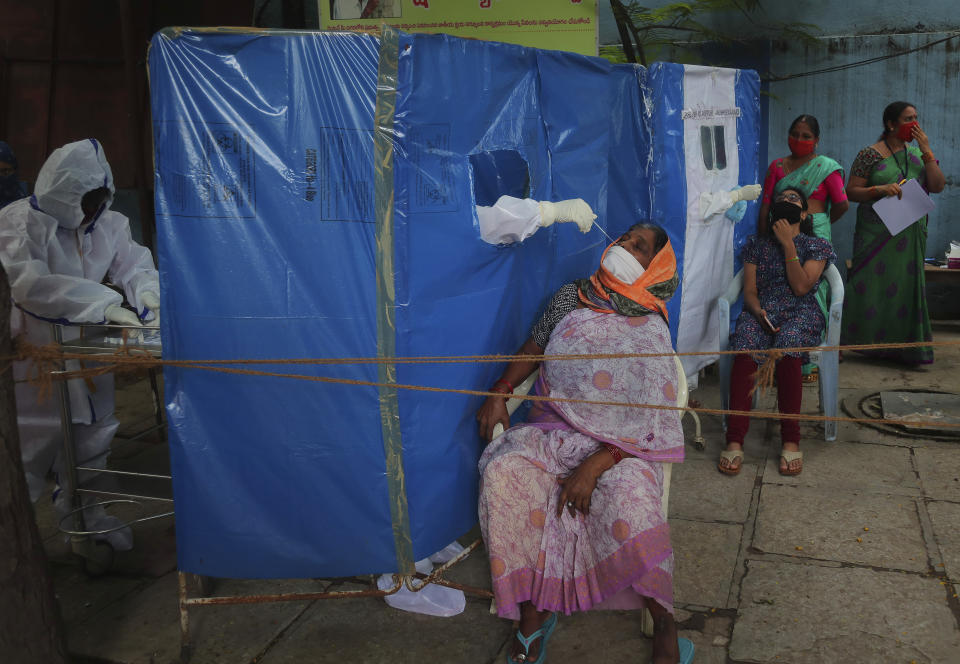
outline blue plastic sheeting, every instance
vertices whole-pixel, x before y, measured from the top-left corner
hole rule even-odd
[[[149,59],[155,139],[158,248],[162,289],[164,357],[168,359],[343,358],[376,356],[372,130],[378,50],[377,39],[352,34],[252,34],[187,32],[160,33],[153,38]],[[179,565],[182,570],[225,577],[305,577],[389,570],[396,567],[376,388],[214,373],[167,367],[165,381],[176,508]],[[376,365],[297,367],[269,365],[244,368],[376,381]]]
[[[681,114],[683,106],[683,66],[663,63],[653,63],[647,74],[647,85],[645,93],[650,102],[648,108],[652,155],[656,155],[648,172],[650,195],[651,218],[666,229],[677,258],[680,285],[667,305],[672,340],[675,346],[678,332],[683,288],[685,238],[687,213],[684,144],[684,135]]]
[[[737,120],[738,151],[741,183],[758,182],[762,184],[762,165],[759,159],[761,123],[760,110],[760,79],[754,70],[739,70],[735,90],[737,107],[741,109],[741,113]],[[750,202],[742,221],[735,226],[734,239],[734,272],[740,271],[742,264],[740,254],[749,236],[756,233],[760,201]],[[731,310],[731,320],[734,325],[742,303],[742,297],[735,311]]]
[[[614,240],[634,222],[650,220],[650,192],[648,171],[652,168],[653,158],[650,147],[650,136],[645,110],[644,89],[646,82],[646,69],[638,65],[621,64],[613,67],[611,75],[613,90],[609,115],[611,124],[608,166],[608,186],[606,215],[601,224]]]
[[[448,37],[401,35],[395,120],[390,132],[394,145],[394,246],[376,247],[373,143],[379,41],[358,35],[181,31],[155,35],[150,56],[155,143],[158,234],[164,312],[164,355],[168,359],[377,357],[376,271],[379,251],[393,251],[397,356],[510,353],[521,345],[540,310],[557,286],[593,272],[607,241],[597,229],[584,236],[571,224],[555,224],[516,246],[495,247],[480,241],[474,210],[475,170],[495,177],[476,186],[505,194],[522,177],[531,197],[552,201],[581,196],[599,213],[599,223],[616,237],[644,211],[646,148],[612,143],[643,135],[637,68],[616,68],[600,59]],[[168,368],[165,375],[178,529],[179,566],[187,572],[229,577],[310,577],[382,572],[398,569],[389,503],[391,479],[386,477],[378,389]],[[474,417],[482,398],[400,390],[399,400],[403,477],[414,557],[430,555],[476,523],[477,461],[481,448]],[[504,366],[487,363],[398,365],[398,383],[473,389],[489,386]],[[258,370],[377,381],[373,365],[268,366]],[[630,167],[617,194],[614,218],[607,212],[608,164],[620,162]],[[606,123],[612,108],[631,116]]]
[[[558,286],[593,272],[607,240],[596,229],[584,236],[571,224],[558,224],[541,230],[521,244],[497,248],[482,241],[475,226],[470,155],[500,151],[516,151],[528,165],[530,197],[541,201],[583,197],[595,210],[605,210],[610,127],[595,119],[608,115],[614,90],[608,62],[576,55],[437,35],[401,35],[395,131],[397,354],[401,356],[511,353],[522,345],[539,311]],[[474,416],[483,398],[400,391],[399,400],[411,531],[416,559],[431,554],[476,523],[477,463],[481,449]],[[501,374],[503,364],[404,365],[398,367],[398,383],[454,388],[486,388]],[[569,90],[577,90],[577,103],[570,103]]]
[[[583,236],[573,224],[553,224],[517,245],[493,246],[481,241],[474,207],[506,194],[556,201],[580,196],[598,213],[597,224],[615,238],[637,220],[650,218],[665,225],[678,256],[683,256],[686,218],[682,134],[672,123],[683,104],[682,80],[671,67],[644,69],[571,54],[434,35],[385,34],[384,41],[356,34],[171,30],[154,36],[149,58],[156,154],[156,194],[165,360],[404,357],[503,354],[517,350],[555,288],[593,272],[608,241],[596,228]],[[440,549],[476,524],[477,462],[482,447],[474,419],[483,397],[400,389],[394,401],[393,388],[217,373],[168,367],[165,373],[180,569],[222,577],[324,577],[395,571]],[[396,384],[484,390],[501,374],[502,363],[396,364]],[[272,363],[242,369],[379,382],[376,364],[289,365]],[[681,298],[675,296],[668,306],[675,336]],[[742,172],[752,149],[748,144],[739,155]]]

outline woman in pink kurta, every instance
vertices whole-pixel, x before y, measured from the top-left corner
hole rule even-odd
[[[668,526],[661,507],[663,464],[683,460],[683,440],[679,411],[581,403],[537,401],[526,424],[511,427],[487,447],[481,459],[480,522],[489,556],[498,615],[521,622],[507,662],[542,662],[558,615],[599,608],[632,609],[649,608],[655,619],[654,662],[674,662],[692,659],[692,642],[677,639],[673,616],[672,578],[673,558]],[[561,287],[518,355],[543,355],[542,362],[513,362],[491,390],[506,394],[539,364],[538,394],[585,401],[676,406],[678,383],[665,306],[678,284],[675,256],[662,228],[639,223],[607,250],[595,276]],[[504,398],[489,397],[478,415],[482,435],[489,440],[496,422],[509,427]],[[567,360],[559,356],[663,353],[660,357],[598,357]]]

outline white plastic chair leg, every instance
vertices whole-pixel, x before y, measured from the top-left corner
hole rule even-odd
[[[652,638],[653,636],[654,628],[652,615],[647,608],[642,611],[641,626],[642,633],[647,637]]]
[[[838,414],[838,351],[827,351],[821,353],[819,365],[820,397],[821,409],[824,415],[835,418]],[[833,441],[837,440],[838,426],[837,421],[824,421],[824,440]]]
[[[694,419],[695,425],[695,435],[693,439],[694,446],[702,452],[705,448],[705,440],[702,434],[701,423],[697,412],[690,410],[685,410],[683,414],[689,414]]]

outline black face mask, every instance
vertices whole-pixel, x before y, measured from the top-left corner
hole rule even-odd
[[[770,221],[774,222],[780,219],[785,219],[792,224],[800,223],[801,219],[802,208],[787,201],[778,201],[773,204],[770,211]]]

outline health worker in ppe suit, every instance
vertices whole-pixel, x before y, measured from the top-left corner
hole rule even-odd
[[[23,334],[28,342],[42,346],[53,341],[52,323],[111,323],[133,325],[156,318],[160,308],[158,274],[149,250],[132,240],[127,217],[109,209],[115,191],[112,173],[101,146],[94,138],[65,145],[53,152],[41,168],[31,197],[14,202],[0,210],[0,261],[7,273],[15,306],[11,315],[12,336]],[[17,362],[14,367],[22,457],[32,501],[39,500],[48,471],[62,472],[59,404],[51,397],[40,403],[37,388],[28,383],[29,363]],[[113,376],[109,374],[87,379],[76,379],[68,382],[77,465],[105,468],[109,447],[119,424],[114,415]],[[122,525],[116,517],[108,516],[101,505],[84,509],[87,531],[105,531]],[[118,551],[133,547],[129,527],[97,535]],[[122,289],[138,314],[121,307],[124,297],[102,283],[105,277]],[[72,508],[61,491],[54,501],[61,516]],[[79,333],[66,327],[63,338],[75,338]],[[81,487],[94,473],[80,473]],[[74,361],[66,366],[69,371],[80,368]],[[95,498],[84,496],[85,503],[96,502]]]

